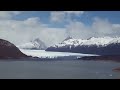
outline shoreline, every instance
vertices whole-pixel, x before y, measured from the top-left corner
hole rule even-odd
[[[87,60],[100,61],[109,61],[120,62],[120,55],[105,55],[101,56],[85,56],[77,59],[80,60]]]
[[[120,55],[107,55],[103,56],[87,56],[79,58],[77,59],[81,60],[85,60],[86,62],[86,60],[89,61],[107,61],[108,63],[108,61],[120,63]],[[120,73],[120,67],[117,67],[112,69],[113,72],[116,72]]]

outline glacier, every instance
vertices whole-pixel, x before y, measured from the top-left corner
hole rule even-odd
[[[75,56],[79,58],[79,57],[88,56],[98,56],[94,54],[88,54],[76,53],[62,52],[56,52],[41,50],[32,50],[20,49],[20,51],[29,56],[43,58],[49,58],[62,57],[69,56],[67,57],[71,56]]]

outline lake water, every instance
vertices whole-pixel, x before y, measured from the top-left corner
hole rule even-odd
[[[48,61],[50,60],[44,61],[19,61],[9,60],[11,61],[0,60],[0,79],[119,79],[120,77],[120,73],[118,72],[113,72],[112,69],[113,69],[120,66],[120,63],[112,62],[96,61],[92,61],[74,60],[66,60]]]

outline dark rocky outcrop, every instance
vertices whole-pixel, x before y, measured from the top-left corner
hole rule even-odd
[[[28,56],[24,54],[13,44],[8,41],[1,39],[0,40],[0,59],[5,59],[12,58],[16,59],[14,58],[23,58],[28,57]]]
[[[118,68],[115,68],[111,71],[120,72],[120,67],[116,67]]]

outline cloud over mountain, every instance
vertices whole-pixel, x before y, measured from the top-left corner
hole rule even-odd
[[[73,15],[77,17],[78,17],[85,14],[85,12],[81,11],[80,12],[74,11],[53,12],[50,12],[49,20],[47,21],[50,21],[50,24],[47,23],[43,23],[40,17],[35,16],[26,18],[27,19],[21,20],[14,19],[12,18],[18,15],[20,16],[23,13],[15,11],[8,12],[10,11],[1,11],[0,14],[0,38],[2,38],[8,40],[17,45],[28,42],[29,41],[37,37],[41,38],[47,45],[48,46],[52,45],[56,43],[58,43],[65,39],[67,36],[71,36],[74,38],[88,38],[94,36],[94,37],[111,36],[111,37],[120,36],[120,25],[118,22],[117,24],[115,23],[110,22],[109,20],[98,17],[94,17],[92,24],[88,26],[84,22],[80,21],[78,21],[76,17],[76,19],[69,18]],[[49,25],[52,24],[51,20],[54,22],[66,22],[65,19],[66,19],[68,23],[63,26],[65,27],[49,27]]]

